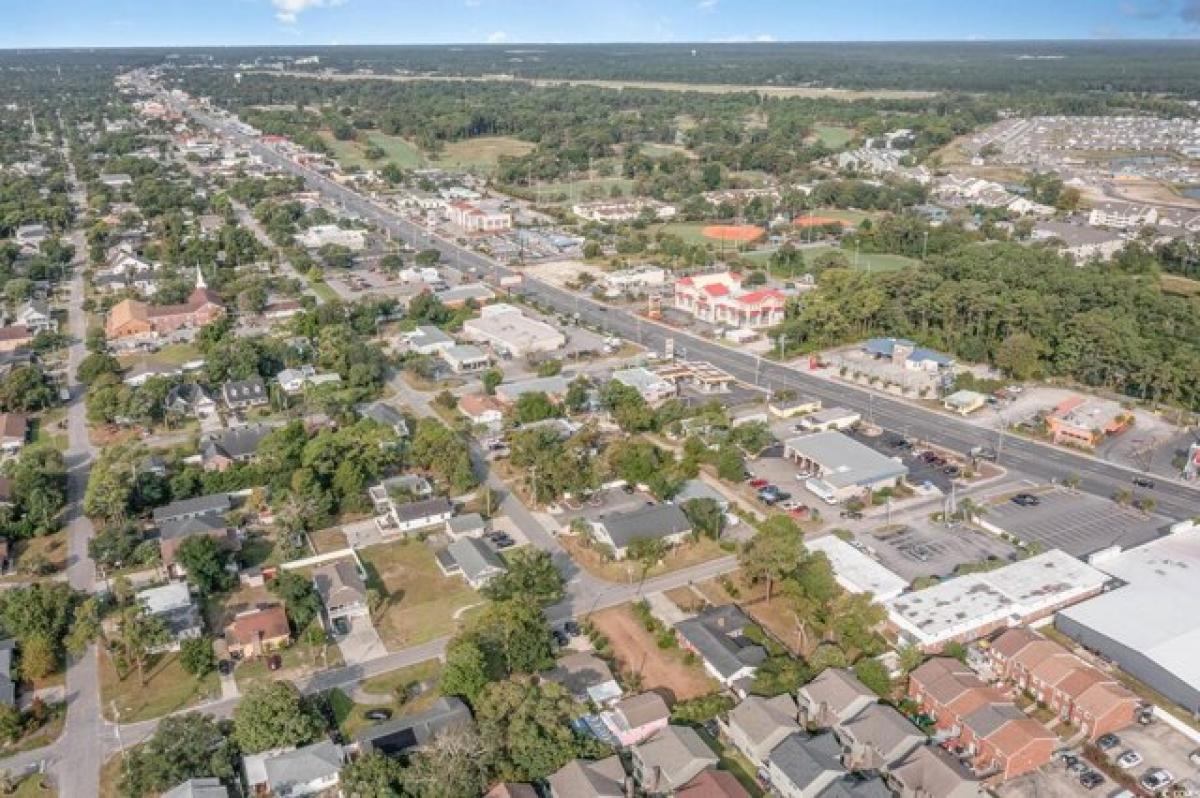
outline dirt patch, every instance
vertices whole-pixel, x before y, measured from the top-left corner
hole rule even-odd
[[[717,689],[718,683],[706,675],[700,662],[689,662],[684,652],[677,647],[661,649],[654,638],[633,615],[629,605],[625,604],[591,615],[591,621],[610,641],[613,653],[623,673],[640,673],[642,690],[656,690],[673,697],[675,701],[685,700],[710,693]]]
[[[741,242],[746,243],[756,241],[765,236],[765,229],[750,225],[709,225],[704,227],[702,232],[704,237],[715,240]]]

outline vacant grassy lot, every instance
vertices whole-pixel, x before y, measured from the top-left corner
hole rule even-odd
[[[166,345],[156,352],[127,356],[118,359],[122,366],[128,368],[137,366],[142,364],[169,367],[179,367],[188,362],[204,357],[198,348],[186,343]]]
[[[351,697],[341,690],[332,691],[330,697],[335,719],[342,732],[348,739],[375,722],[364,717],[365,712],[375,708],[391,709],[394,717],[404,714],[414,714],[427,709],[439,697],[438,682],[441,671],[441,663],[437,660],[431,660],[369,679],[362,683],[361,688],[364,692],[389,697],[391,701],[382,703],[358,704]]]
[[[1191,296],[1200,294],[1200,281],[1195,280],[1178,275],[1170,274],[1162,274],[1160,278],[1160,284],[1161,288],[1164,293],[1174,294],[1184,296]]]
[[[215,672],[199,680],[183,670],[179,663],[177,654],[167,653],[152,656],[146,667],[146,683],[143,685],[135,667],[121,678],[111,658],[105,651],[100,653],[101,698],[104,715],[110,720],[116,719],[113,715],[113,702],[123,724],[156,718],[220,696],[218,677]]]
[[[14,798],[52,798],[58,794],[56,789],[51,786],[49,780],[41,774],[34,774],[21,779],[14,792],[9,794]]]
[[[817,126],[814,131],[819,141],[825,146],[831,149],[843,149],[855,134],[853,130],[845,127],[829,125],[831,126]]]
[[[613,653],[624,673],[640,673],[642,690],[656,690],[673,697],[671,703],[707,694],[719,688],[717,682],[708,676],[699,661],[689,657],[678,647],[663,649],[634,615],[628,603],[590,615],[590,620],[610,641]]]
[[[920,260],[903,256],[883,253],[858,253],[857,258],[857,268],[864,271],[879,272],[897,271],[911,266],[920,265]],[[825,252],[837,251],[844,255],[852,268],[856,266],[856,255],[854,251],[830,246],[822,246],[803,249],[805,260],[810,261],[815,259]]]
[[[432,549],[421,541],[411,540],[374,546],[361,550],[360,554],[368,573],[368,586],[378,589],[384,597],[383,607],[375,616],[375,627],[389,650],[416,645],[453,632],[456,625],[455,612],[484,600],[460,578],[448,578],[438,569]]]
[[[495,167],[500,156],[520,156],[528,153],[534,148],[534,144],[510,137],[483,137],[448,143],[436,157],[428,158],[431,164],[447,168],[490,170]]]
[[[590,539],[580,535],[564,535],[559,539],[575,561],[591,573],[609,581],[631,583],[643,578],[643,565],[633,560],[609,561],[601,552],[590,545]],[[645,571],[644,576],[650,578],[729,555],[713,540],[703,537],[697,541],[687,541],[671,549],[661,561]]]
[[[372,168],[383,165],[390,161],[402,168],[415,168],[425,164],[425,159],[416,145],[401,137],[378,133],[370,133],[366,135],[366,141],[339,141],[328,131],[323,131],[320,135],[333,152],[336,160],[344,167]],[[386,152],[384,157],[373,161],[365,157],[365,149],[372,144]]]
[[[0,583],[11,581],[28,581],[30,571],[36,565],[44,563],[55,572],[65,569],[67,561],[68,547],[65,533],[61,532],[40,537],[14,541],[14,565],[7,575],[0,578]]]
[[[615,177],[597,177],[597,178],[555,182],[534,187],[535,201],[544,204],[578,202],[585,201],[584,195],[590,187],[598,187],[605,199],[610,198],[613,186],[617,186],[624,196],[632,192],[633,181],[627,178]]]

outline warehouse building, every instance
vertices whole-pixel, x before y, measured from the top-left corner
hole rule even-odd
[[[516,307],[505,303],[482,308],[480,318],[467,320],[463,325],[463,335],[471,340],[489,345],[495,352],[513,357],[523,357],[533,353],[552,352],[562,349],[566,344],[566,338],[559,330],[541,321],[527,317]]]
[[[859,496],[865,492],[893,486],[907,475],[908,469],[902,462],[882,454],[836,431],[825,431],[789,439],[785,444],[784,456],[815,476],[804,483],[808,489],[827,502],[834,503]]]
[[[1097,566],[1126,585],[1058,613],[1054,626],[1087,648],[1103,656],[1133,676],[1190,711],[1200,713],[1200,616],[1194,610],[1200,603],[1200,528],[1189,522],[1182,523],[1174,534],[1097,562]]]

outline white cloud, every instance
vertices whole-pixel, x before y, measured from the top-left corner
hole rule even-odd
[[[494,44],[507,42],[509,38],[508,34],[505,31],[500,30],[487,34],[486,39],[487,43]]]
[[[764,33],[753,36],[748,36],[742,35],[713,39],[712,41],[716,43],[770,43],[778,41],[774,35]]]
[[[299,15],[306,10],[312,8],[337,6],[343,4],[346,0],[271,0],[271,4],[276,8],[276,18],[285,25],[294,25],[298,20]]]
[[[719,0],[700,0],[697,4],[698,9],[704,12],[710,12],[714,10],[718,4]]]

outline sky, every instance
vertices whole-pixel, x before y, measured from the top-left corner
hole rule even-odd
[[[475,43],[791,41],[1200,38],[1200,0],[485,0],[0,0],[0,48],[152,46]]]

